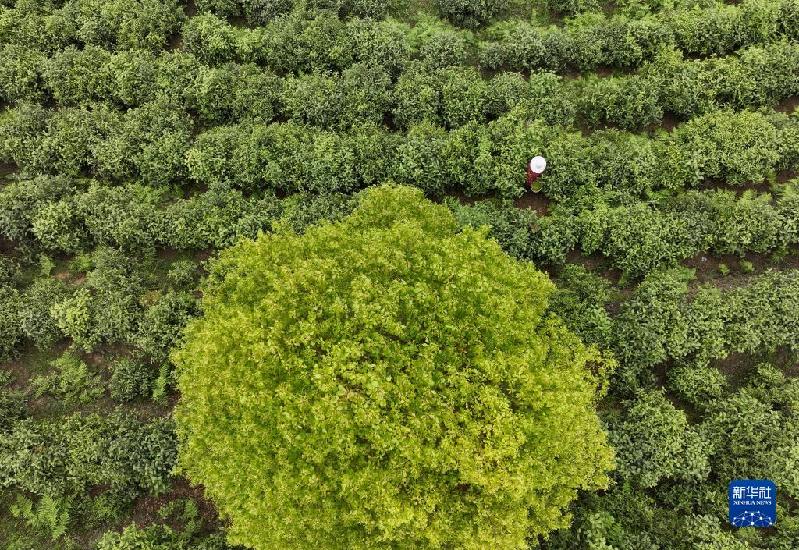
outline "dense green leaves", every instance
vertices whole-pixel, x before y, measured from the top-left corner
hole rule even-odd
[[[564,524],[561,508],[575,497],[577,488],[601,487],[611,458],[592,407],[596,382],[584,367],[599,358],[544,312],[552,285],[532,267],[512,260],[478,230],[459,231],[449,211],[422,200],[420,192],[405,188],[384,187],[366,192],[352,215],[337,223],[311,228],[302,237],[287,233],[242,242],[222,255],[204,292],[202,318],[190,324],[185,345],[176,355],[182,400],[176,413],[183,442],[181,464],[192,480],[201,482],[231,523],[231,540],[260,548],[306,545],[364,547],[376,544],[517,548],[528,538]]]

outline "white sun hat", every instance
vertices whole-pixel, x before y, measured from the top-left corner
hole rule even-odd
[[[545,170],[546,166],[546,159],[541,156],[536,156],[531,159],[529,164],[530,168],[534,173],[541,174]]]

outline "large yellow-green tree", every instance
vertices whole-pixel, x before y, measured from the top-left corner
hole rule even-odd
[[[279,233],[244,241],[221,254],[204,288],[203,315],[188,327],[183,347],[174,354],[179,370],[181,400],[175,413],[181,442],[180,464],[191,481],[201,484],[230,523],[230,541],[259,549],[324,548],[524,548],[529,540],[568,523],[564,509],[580,489],[604,488],[613,457],[594,409],[597,383],[587,366],[596,356],[546,310],[553,284],[530,264],[510,259],[482,230],[460,230],[448,209],[425,200],[417,189],[385,186],[365,192],[355,212],[342,221],[315,226],[302,235]]]

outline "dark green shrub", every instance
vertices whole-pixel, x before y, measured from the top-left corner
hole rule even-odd
[[[508,9],[509,5],[508,0],[435,0],[434,4],[440,15],[457,25],[469,28],[476,28],[488,22]]]
[[[522,74],[516,73],[500,73],[489,80],[487,86],[484,105],[484,112],[487,117],[494,118],[503,115],[522,102],[531,96],[528,86],[530,86]],[[531,83],[535,79],[535,75],[531,75],[530,79]]]
[[[663,479],[689,480],[700,481],[705,480],[709,472],[707,444],[695,429],[690,428],[685,414],[673,406],[661,392],[640,392],[626,410],[622,421],[611,426],[609,437],[617,452],[618,474],[621,478],[646,488],[653,487]]]
[[[456,200],[448,198],[446,203],[452,210],[459,224],[476,228],[487,227],[489,236],[497,241],[506,253],[518,259],[529,259],[531,255],[530,246],[538,219],[535,210],[516,208],[511,201],[479,201],[469,205],[462,204]]]
[[[108,97],[125,107],[136,107],[154,100],[161,91],[158,81],[159,76],[165,71],[161,68],[164,64],[162,58],[146,50],[121,51],[112,56],[103,68],[104,76],[104,83],[107,88]],[[186,76],[191,76],[190,68],[186,67]]]
[[[113,74],[107,69],[113,56],[107,50],[94,46],[87,46],[80,50],[72,45],[47,60],[41,68],[44,84],[58,103],[67,106],[83,105],[106,98],[109,94],[108,78]]]
[[[465,36],[461,33],[448,29],[437,29],[426,36],[422,37],[422,42],[418,49],[418,57],[426,66],[432,69],[465,65],[469,56],[469,45]]]
[[[85,351],[92,351],[100,342],[133,342],[142,314],[142,308],[139,298],[144,293],[145,283],[139,271],[145,264],[116,250],[100,248],[92,254],[94,265],[93,269],[87,273],[85,283],[71,296],[54,304],[51,311],[60,329]]]
[[[440,74],[441,84],[441,117],[445,125],[449,128],[458,128],[470,122],[483,122],[488,87],[477,71],[471,68],[453,67],[441,70]]]
[[[15,103],[25,101],[39,101],[43,98],[41,75],[42,68],[45,64],[46,57],[39,51],[16,44],[11,43],[0,48],[0,100],[10,103]]]
[[[41,177],[9,183],[0,192],[0,234],[10,240],[20,242],[28,242],[34,238],[32,224],[39,211],[51,201],[56,201],[63,197],[77,192],[74,182],[69,178],[61,176]]]
[[[158,241],[162,240],[165,232],[162,213],[163,191],[136,184],[112,187],[107,187],[93,181],[86,192],[77,196],[71,206],[82,219],[83,225],[91,236],[91,241],[98,245],[114,246],[131,251],[152,249]]]
[[[282,85],[279,79],[270,73],[262,71],[252,64],[245,65],[227,64],[217,68],[204,68],[200,70],[196,83],[190,93],[196,102],[199,115],[206,121],[220,123],[249,119],[268,123],[275,116],[278,99]]]
[[[157,494],[165,490],[176,458],[176,442],[173,422],[168,419],[158,419],[148,423],[143,423],[120,411],[102,416],[95,414],[75,414],[55,420],[38,420],[26,419],[16,423],[10,433],[0,433],[0,487],[13,487],[39,495],[65,495],[85,493],[90,486],[108,484],[112,489],[137,488]]]
[[[279,222],[281,227],[288,227],[299,235],[312,226],[327,221],[338,221],[350,213],[357,204],[357,196],[339,193],[333,194],[295,194],[280,202],[282,211]]]
[[[17,346],[21,342],[24,335],[19,316],[19,312],[22,301],[18,291],[14,288],[5,284],[0,284],[0,360],[5,361],[9,359]]]
[[[193,289],[200,274],[198,264],[191,260],[178,260],[170,264],[166,276],[167,280],[174,290],[188,290]]]
[[[585,342],[598,345],[604,349],[609,348],[612,341],[613,327],[611,317],[606,309],[612,298],[611,285],[609,281],[577,264],[565,264],[558,275],[557,282],[558,289],[553,296],[551,307],[552,311],[562,318],[569,328]]]
[[[110,395],[114,400],[122,402],[130,401],[150,396],[152,389],[152,384],[156,374],[151,366],[144,362],[129,358],[122,358],[111,364],[111,375],[109,386]]]
[[[25,334],[35,345],[39,349],[44,350],[50,347],[63,336],[50,312],[53,305],[67,297],[70,291],[66,284],[55,278],[46,277],[35,280],[23,293],[19,312],[20,324]]]
[[[438,124],[442,123],[440,116],[441,94],[438,72],[430,72],[422,65],[414,63],[400,75],[394,87],[393,93],[394,99],[393,119],[396,125],[404,129],[424,121]]]
[[[67,353],[50,363],[52,371],[47,374],[34,377],[31,381],[31,387],[36,397],[47,394],[62,401],[69,406],[73,406],[89,403],[102,396],[105,391],[99,376],[91,371],[86,363],[73,354]]]
[[[680,366],[670,370],[668,374],[668,384],[680,397],[696,407],[704,408],[711,405],[714,400],[722,396],[726,388],[727,382],[726,377],[718,370],[702,363],[698,364]]]
[[[10,373],[4,372],[0,374],[0,433],[4,433],[10,431],[15,422],[23,418],[26,414],[25,396],[21,391],[15,390],[5,387],[11,379]]]
[[[47,204],[38,211],[32,221],[32,231],[38,241],[47,250],[68,252],[77,252],[85,249],[88,239],[88,235],[84,227],[74,199],[70,198],[65,198],[58,201]]]
[[[575,15],[582,12],[591,11],[599,11],[600,6],[597,0],[545,0],[541,3],[548,11],[556,15],[562,16],[567,15]]]
[[[216,64],[236,59],[238,43],[238,32],[223,20],[213,15],[198,15],[187,20],[182,29],[183,44],[186,51],[192,54],[200,61],[207,64]]]
[[[111,49],[145,49],[155,51],[163,49],[167,44],[167,39],[179,29],[184,17],[182,8],[176,0],[73,0],[65,5],[64,10],[66,17],[73,18],[77,26],[76,36],[82,43],[102,46]]]
[[[196,312],[195,298],[189,292],[176,292],[170,291],[163,295],[152,305],[146,309],[142,318],[138,333],[135,338],[137,346],[146,354],[157,362],[167,361],[169,351],[178,341],[184,327],[187,322]]]
[[[740,113],[726,112],[714,113],[695,118],[681,126],[672,133],[673,142],[684,150],[689,151],[700,175],[704,178],[717,178],[733,184],[756,183],[764,181],[769,172],[773,170],[778,160],[777,130],[763,114],[745,111]]]

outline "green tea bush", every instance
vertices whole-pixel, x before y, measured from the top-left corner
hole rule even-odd
[[[76,38],[86,44],[98,45],[111,49],[138,49],[159,50],[165,47],[169,36],[178,30],[184,17],[182,8],[176,0],[73,0],[65,4],[64,11],[66,16],[73,19],[77,25]]]
[[[431,72],[420,64],[412,64],[398,79],[393,91],[395,105],[393,111],[393,119],[396,125],[403,129],[424,121],[441,124],[440,113],[441,96],[437,79],[438,72]]]
[[[365,63],[382,68],[392,76],[397,74],[407,62],[411,52],[407,36],[408,26],[394,22],[355,18],[344,21],[327,11],[319,11],[311,16],[298,12],[280,16],[262,27],[251,29],[239,29],[212,15],[203,15],[191,18],[184,27],[183,36],[186,49],[204,63],[217,64],[230,61],[255,63],[281,75],[344,70],[356,63]]]
[[[161,68],[164,62],[162,56],[157,56],[146,50],[120,51],[111,56],[103,70],[108,97],[124,107],[135,107],[155,100],[159,93],[163,93],[159,86],[158,77],[167,71]],[[187,66],[187,74],[191,74]]]
[[[579,116],[592,126],[596,126],[612,124],[623,129],[632,129],[659,123],[663,115],[663,108],[659,88],[646,78],[634,75],[629,77],[587,78],[580,82],[581,86],[577,94],[578,110]]]
[[[699,428],[712,443],[711,462],[714,472],[722,479],[732,479],[744,472],[758,479],[773,479],[787,495],[796,495],[799,488],[796,479],[797,458],[791,451],[798,435],[793,416],[780,410],[779,406],[764,399],[747,387],[735,394],[715,403]]]
[[[252,64],[240,65],[230,63],[216,68],[202,68],[190,93],[196,102],[198,114],[206,121],[213,123],[221,123],[231,120],[249,119],[266,122],[271,121],[277,112],[277,102],[281,92],[282,84],[277,77],[261,70]]]
[[[611,425],[609,438],[617,451],[618,471],[619,477],[645,488],[653,487],[665,478],[695,482],[705,480],[710,470],[708,462],[708,446],[699,433],[689,425],[685,413],[671,405],[662,392],[653,391],[639,393],[627,409],[622,420],[617,424]]]
[[[720,179],[735,184],[764,181],[769,171],[773,170],[779,159],[777,130],[763,114],[745,111],[738,113],[722,111],[693,119],[676,129],[671,136],[674,144],[682,149],[690,152],[692,161],[700,178]]]
[[[432,69],[436,69],[445,67],[466,65],[472,51],[472,39],[470,34],[444,25],[442,21],[436,18],[420,16],[420,20],[406,33],[413,53],[426,66]]]
[[[601,487],[612,458],[593,408],[596,381],[584,367],[597,356],[544,311],[553,286],[531,266],[511,259],[480,231],[460,230],[447,208],[426,202],[417,190],[385,187],[366,191],[354,213],[340,222],[310,228],[304,235],[280,234],[242,242],[221,255],[204,290],[203,318],[189,325],[185,346],[175,354],[182,400],[176,412],[182,442],[181,465],[193,482],[201,482],[222,513],[231,518],[230,542],[266,548],[305,545],[364,547],[378,543],[515,548],[537,534],[565,524],[561,509],[582,489]]]
[[[776,2],[752,0],[733,6],[712,2],[700,9],[684,6],[674,10],[665,10],[656,16],[632,19],[623,14],[607,17],[590,12],[574,18],[569,25],[557,27],[542,27],[525,20],[509,20],[493,25],[479,43],[480,64],[492,69],[504,68],[516,71],[547,70],[562,71],[569,70],[590,71],[602,65],[630,69],[652,60],[664,49],[675,48],[686,55],[697,56],[728,55],[744,47],[769,44],[783,38],[795,38],[799,15],[792,0]]]
[[[152,249],[156,243],[163,240],[164,232],[163,191],[137,184],[132,184],[124,186],[108,187],[92,181],[87,191],[75,196],[69,206],[82,220],[82,225],[90,235],[90,239],[84,238],[83,242],[89,240],[97,245],[114,246],[127,251],[138,251]]]
[[[17,2],[14,7],[0,10],[0,43],[8,43],[17,44],[24,47],[50,53],[62,49],[74,40],[77,29],[77,22],[63,10],[55,9],[57,6],[43,2]]]
[[[768,194],[757,194],[748,189],[738,197],[734,192],[726,191],[700,192],[690,192],[670,203],[669,209],[695,212],[709,222],[704,224],[703,231],[707,236],[713,250],[721,254],[742,254],[746,252],[758,252],[763,253],[783,246],[792,241],[790,232],[785,232],[786,224],[790,227],[793,223],[794,216],[786,211],[781,211],[772,205],[772,196]]]
[[[41,375],[32,379],[31,386],[36,397],[47,394],[62,401],[67,405],[72,406],[89,403],[103,395],[104,389],[100,377],[91,371],[86,363],[73,354],[67,353],[50,363],[53,371],[45,375]]]
[[[44,84],[58,103],[67,106],[83,105],[104,98],[108,93],[106,81],[107,75],[105,69],[110,63],[112,56],[107,50],[94,46],[88,46],[79,50],[74,46],[70,46],[47,60],[41,70]]]
[[[55,278],[46,277],[35,280],[30,286],[26,288],[22,296],[19,312],[20,325],[27,338],[34,343],[38,349],[44,350],[50,347],[63,336],[55,320],[49,313],[53,305],[69,296],[70,290],[65,283]]]
[[[701,287],[688,298],[687,282],[693,277],[692,272],[681,269],[652,273],[636,288],[631,298],[622,304],[620,313],[615,322],[616,341],[614,347],[623,367],[621,371],[624,388],[635,387],[639,376],[643,376],[647,369],[669,360],[684,361],[693,359],[701,363],[714,359],[720,359],[731,353],[751,353],[774,350],[782,346],[793,351],[799,348],[796,329],[799,324],[799,274],[796,270],[770,271],[749,278],[743,285],[724,290],[709,286]]]
[[[113,249],[99,249],[91,256],[96,265],[87,274],[85,283],[71,296],[54,304],[51,309],[51,314],[55,319],[60,330],[70,337],[76,345],[90,352],[101,342],[132,342],[142,315],[142,307],[139,300],[145,289],[145,282],[138,270],[139,266],[134,266],[134,260]]]
[[[338,221],[352,212],[358,201],[358,196],[341,193],[325,194],[301,194],[297,193],[285,199],[280,202],[280,218],[274,225],[282,228],[286,227],[299,234],[303,233],[313,225],[327,221]]]
[[[238,35],[237,31],[223,20],[213,15],[197,15],[187,20],[182,29],[183,44],[186,51],[194,55],[203,63],[214,64],[237,59],[237,45]]]
[[[630,276],[637,277],[645,274],[660,266],[667,265],[671,266],[703,249],[706,245],[706,236],[701,231],[701,226],[688,217],[659,211],[651,208],[640,202],[632,206],[606,210],[600,209],[583,212],[578,223],[583,228],[582,247],[584,252],[590,254],[598,250],[611,259],[614,265]]]
[[[19,312],[21,304],[21,299],[19,291],[16,288],[0,283],[0,360],[6,361],[11,357],[17,346],[22,340],[24,336],[19,316]]]
[[[111,364],[111,377],[108,385],[111,397],[115,400],[121,402],[126,402],[149,396],[152,390],[152,385],[156,374],[151,366],[144,362],[129,358],[122,358]]]
[[[367,65],[355,64],[344,71],[340,77],[320,73],[285,79],[281,102],[288,117],[294,121],[328,129],[347,129],[364,124],[383,124],[384,114],[388,111],[390,99],[390,78],[383,71]]]
[[[26,401],[24,393],[20,391],[0,387],[0,433],[6,433],[11,430],[14,424],[19,420],[25,417],[26,413]]]
[[[10,103],[26,101],[34,102],[43,99],[41,70],[47,59],[42,52],[16,44],[11,43],[0,48],[0,100]]]
[[[597,0],[544,0],[541,4],[547,11],[557,16],[575,15],[582,12],[593,11],[599,11],[600,6]]]
[[[195,298],[189,292],[176,292],[172,291],[160,296],[156,302],[146,309],[142,318],[138,333],[135,338],[137,347],[157,362],[163,362],[167,360],[168,351],[178,343],[180,335],[186,323],[196,312]]]
[[[508,0],[435,0],[434,4],[439,14],[453,23],[457,25],[469,28],[475,28],[483,25],[502,13],[509,8],[509,4]]]
[[[634,387],[636,383],[635,377],[646,368],[665,361],[669,358],[668,343],[672,332],[679,334],[684,328],[680,306],[688,291],[688,283],[693,277],[693,272],[682,268],[651,273],[638,285],[629,299],[623,303],[614,324],[615,339],[614,350],[622,366],[627,368],[621,372],[625,385]]]
[[[532,119],[539,119],[553,125],[570,126],[574,124],[577,110],[577,104],[575,96],[564,83],[563,78],[552,73],[542,72],[529,75],[528,89],[524,96],[525,100],[517,111]],[[502,79],[504,75],[497,75],[489,84]]]
[[[444,124],[449,128],[458,128],[470,122],[482,122],[486,110],[485,106],[488,86],[476,71],[464,68],[448,68],[441,71],[442,80],[441,91],[441,113]]]
[[[55,201],[77,192],[74,182],[69,178],[61,176],[53,177],[37,177],[33,179],[11,182],[4,186],[0,193],[0,233],[7,239],[18,242],[30,242],[34,237],[32,223],[40,210],[51,201]]]
[[[470,226],[476,229],[482,227],[488,228],[488,236],[496,240],[506,253],[518,259],[529,259],[531,255],[530,243],[533,239],[538,218],[534,210],[516,208],[511,201],[504,202],[488,200],[476,202],[470,205],[461,204],[457,200],[449,198],[445,202],[452,210],[458,223],[463,226]]]
[[[36,238],[45,249],[55,251],[64,251],[69,253],[81,251],[85,245],[88,237],[87,233],[81,223],[81,219],[73,199],[66,198],[46,205],[37,213],[32,221],[32,230]]]
[[[562,317],[567,326],[586,343],[596,344],[604,349],[608,349],[612,341],[613,325],[612,319],[606,308],[613,297],[610,282],[602,277],[577,264],[566,264],[559,273],[557,280],[558,289],[552,300],[551,309]]]
[[[191,260],[185,259],[177,260],[170,264],[166,276],[167,279],[172,288],[176,290],[188,290],[194,288],[200,274],[198,264]]]
[[[676,367],[668,372],[668,384],[680,397],[695,407],[703,408],[708,406],[723,395],[727,385],[727,380],[723,373],[716,369],[705,364],[695,364]]]
[[[231,245],[240,237],[255,237],[259,231],[269,231],[272,222],[278,212],[274,198],[247,199],[239,191],[209,191],[187,199],[177,201],[169,205],[164,212],[165,233],[162,240],[165,245],[176,249],[193,250],[201,250],[209,248],[223,248]]]

